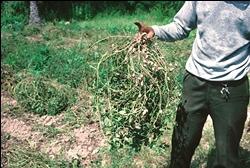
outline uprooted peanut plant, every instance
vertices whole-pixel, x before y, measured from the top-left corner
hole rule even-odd
[[[98,92],[96,96],[96,101],[102,104],[98,109],[100,113],[102,124],[104,131],[109,138],[111,146],[115,148],[125,145],[133,146],[138,149],[142,144],[153,145],[157,140],[167,124],[165,119],[168,114],[166,111],[170,101],[171,89],[174,84],[170,79],[174,68],[172,64],[167,63],[159,48],[155,42],[145,39],[145,35],[143,33],[140,38],[131,39],[126,37],[116,39],[114,44],[111,45],[111,50],[102,55],[96,69],[97,78],[96,85]]]

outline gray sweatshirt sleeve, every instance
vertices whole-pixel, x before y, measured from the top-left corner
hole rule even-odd
[[[160,39],[165,41],[169,41],[169,42],[183,39],[187,37],[188,37],[189,34],[191,30],[195,29],[197,25],[196,6],[196,1],[186,1],[182,7],[175,16],[172,23],[162,26],[158,26],[156,25],[152,26],[156,36]]]

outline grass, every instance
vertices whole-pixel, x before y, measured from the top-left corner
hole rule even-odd
[[[44,136],[49,139],[50,138],[54,138],[59,134],[63,132],[64,131],[57,128],[53,125],[43,126],[45,125],[37,124],[33,129],[33,131],[41,132],[43,135]]]
[[[130,148],[123,148],[116,150],[109,150],[104,148],[99,154],[97,159],[92,163],[92,167],[109,168],[120,168],[129,167],[134,168],[143,167],[147,168],[156,167],[163,167],[163,165],[167,165],[169,161],[168,162],[169,158],[168,152],[169,154],[170,150],[171,149],[167,148],[159,150],[160,149],[159,147],[157,151],[156,148],[151,148],[147,146],[142,146],[141,151],[137,152]]]
[[[23,147],[19,145],[20,146],[15,146],[9,150],[7,154],[8,162],[8,167],[13,168],[27,167],[38,168],[48,168],[46,167],[55,168],[59,168],[57,167],[63,168],[67,168],[71,167],[74,168],[78,168],[79,166],[79,164],[77,160],[70,162],[60,159],[54,159],[50,158],[45,154],[29,148]]]
[[[49,168],[47,167],[54,168],[58,168],[56,167],[65,168],[73,167],[75,168],[79,168],[79,165],[76,159],[71,162],[66,161],[59,157],[57,158],[51,158],[45,154],[34,149],[28,147],[27,142],[18,140],[14,137],[7,133],[1,133],[1,157],[3,156],[5,158],[1,158],[1,166],[5,166],[11,168],[29,167],[36,168]],[[2,148],[2,145],[7,145],[6,147]]]
[[[60,84],[65,90],[68,86],[71,90],[78,93],[73,98],[69,98],[69,102],[75,103],[59,112],[65,113],[63,122],[68,124],[69,126],[78,127],[82,124],[99,120],[99,115],[95,109],[98,104],[93,104],[93,100],[84,96],[83,90],[87,91],[89,95],[95,95],[95,68],[102,55],[110,49],[109,43],[117,43],[111,38],[103,41],[97,44],[94,42],[108,37],[117,35],[124,36],[133,36],[137,31],[137,27],[132,23],[135,21],[143,21],[149,25],[156,24],[164,24],[171,21],[171,17],[163,17],[162,13],[156,9],[148,13],[140,13],[122,16],[118,13],[114,13],[109,15],[105,14],[100,15],[91,20],[81,21],[70,21],[70,23],[63,21],[58,21],[47,23],[41,28],[25,27],[22,31],[16,32],[6,32],[2,29],[1,42],[1,51],[3,51],[3,56],[2,60],[3,64],[8,65],[14,70],[14,78],[20,78],[20,74],[25,71],[32,75],[32,79],[36,77],[45,78]],[[150,147],[142,145],[141,150],[136,152],[133,149],[126,146],[115,151],[108,148],[102,149],[97,160],[93,161],[92,167],[160,167],[164,164],[169,162],[171,141],[172,126],[174,119],[174,115],[170,115],[163,119],[165,123],[170,123],[166,127],[164,133],[154,145]],[[169,43],[158,41],[159,45],[162,50],[167,62],[177,66],[175,76],[171,79],[175,85],[171,86],[172,90],[170,97],[171,105],[166,109],[167,113],[174,114],[181,93],[182,83],[182,75],[184,71],[184,65],[190,53],[195,33],[192,32],[189,38],[179,42]],[[70,163],[59,159],[52,159],[42,153],[18,146],[10,150],[10,152],[7,156],[10,167],[22,167],[26,166],[33,167],[77,167],[77,161]],[[200,147],[197,151],[193,167],[201,167],[207,158],[207,153],[213,149]],[[36,128],[48,137],[55,137],[61,131],[52,126],[46,128],[40,127]],[[15,82],[12,86],[5,85],[11,87],[16,87]],[[16,109],[21,111],[21,108]]]
[[[165,24],[171,21],[171,17],[164,16],[163,12],[164,11],[159,9],[155,8],[148,13],[143,12],[138,10],[137,12],[130,15],[121,15],[119,11],[112,12],[106,13],[102,13],[98,15],[93,19],[80,22],[78,24],[82,29],[103,31],[109,34],[134,34],[137,32],[137,28],[133,23],[137,21],[142,21],[147,24],[149,25],[158,24]]]

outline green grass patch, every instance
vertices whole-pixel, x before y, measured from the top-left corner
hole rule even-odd
[[[19,71],[25,69],[26,69],[34,74],[41,74],[44,69],[50,56],[51,56],[50,51],[47,45],[40,43],[29,43],[25,37],[19,34],[17,35],[12,35],[7,38],[3,39],[4,44],[0,47],[2,47],[4,51],[4,57],[3,63],[10,65],[15,71]]]
[[[87,53],[81,52],[80,53],[79,48],[75,47],[73,48],[61,50],[57,50],[53,56],[51,56],[46,67],[45,66],[43,75],[53,79],[55,79],[59,82],[63,84],[69,85],[73,88],[77,88],[80,84],[85,83],[89,83],[91,79],[92,73],[91,74],[92,69],[89,65],[89,56]]]

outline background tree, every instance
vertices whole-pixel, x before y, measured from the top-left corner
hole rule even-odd
[[[41,20],[39,14],[37,3],[37,1],[30,1],[30,10],[29,21],[29,25],[39,25],[41,24]]]

